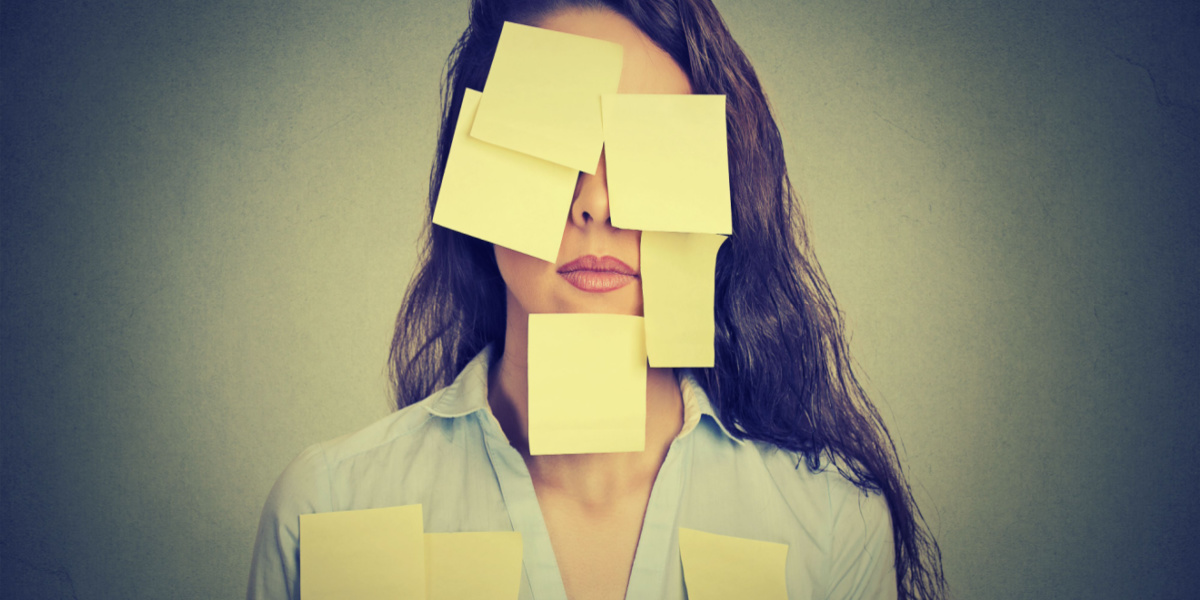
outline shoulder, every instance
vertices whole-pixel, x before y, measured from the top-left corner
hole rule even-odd
[[[808,529],[819,535],[817,542],[825,558],[823,570],[828,579],[826,585],[831,597],[896,597],[892,519],[886,498],[881,492],[863,488],[846,476],[828,456],[823,456],[814,469],[793,454],[771,448],[763,451],[768,470],[796,517],[819,525]]]
[[[421,437],[421,430],[429,425],[433,417],[424,405],[441,394],[437,392],[424,400],[387,415],[358,431],[309,446],[291,461],[276,480],[266,501],[265,512],[273,511],[279,514],[296,515],[334,510],[331,486],[332,474],[345,463],[357,457],[397,445],[403,446]]]
[[[434,419],[424,404],[438,397],[438,392],[429,398],[391,414],[353,433],[307,447],[289,463],[276,480],[262,509],[252,562],[248,599],[298,598],[299,546],[299,516],[306,514],[345,510],[345,492],[343,480],[357,467],[373,463],[375,472],[386,471],[384,456],[406,461],[420,448],[422,433]],[[366,462],[355,462],[364,457]]]
[[[697,427],[699,459],[708,470],[736,476],[739,483],[747,489],[773,490],[766,495],[776,499],[785,520],[814,537],[826,538],[834,526],[841,523],[841,519],[855,513],[872,527],[890,526],[890,518],[886,500],[882,494],[858,485],[839,470],[829,454],[825,453],[813,464],[803,455],[760,440],[737,438],[726,429],[714,413],[704,414],[712,423],[712,427]]]
[[[361,482],[368,474],[409,462],[428,453],[428,446],[446,442],[443,430],[460,424],[465,419],[442,419],[430,412],[430,405],[445,393],[443,389],[426,398],[388,415],[357,431],[309,446],[282,470],[267,504],[316,512],[327,510],[341,510],[340,481],[351,474]]]
[[[428,409],[429,405],[437,400],[446,390],[442,389],[421,401],[407,406],[376,421],[357,431],[317,444],[326,468],[334,469],[348,461],[398,446],[402,447],[420,442],[427,429],[437,424],[437,419]]]
[[[805,503],[806,512],[819,512],[832,521],[838,518],[847,510],[854,510],[873,521],[889,519],[886,500],[880,492],[862,487],[846,476],[827,455],[822,455],[813,469],[803,456],[758,441],[754,444],[774,482],[784,497],[795,503]]]
[[[895,598],[897,592],[894,565],[895,559],[890,512],[884,494],[861,487],[840,471],[826,455],[812,465],[802,456],[765,442],[748,440],[740,444],[731,442],[720,445],[723,450],[715,458],[735,464],[736,489],[729,504],[745,507],[741,512],[754,515],[748,519],[735,515],[725,515],[731,520],[743,523],[743,532],[731,534],[786,543],[793,549],[788,554],[789,572],[809,583],[792,590],[818,598]]]
[[[816,529],[825,533],[825,546],[831,551],[858,548],[864,551],[891,553],[892,522],[887,500],[881,491],[863,488],[846,476],[828,455],[823,455],[813,469],[798,455],[761,444],[757,444],[774,482],[798,519],[821,523]]]
[[[466,417],[486,405],[486,368],[489,353],[485,350],[471,362],[451,385],[438,391],[421,401],[388,415],[355,432],[310,446],[293,459],[276,480],[262,510],[252,563],[248,596],[251,600],[298,597],[299,547],[299,516],[305,514],[423,503],[420,494],[427,493],[437,476],[436,460],[469,452],[466,443],[479,419]]]

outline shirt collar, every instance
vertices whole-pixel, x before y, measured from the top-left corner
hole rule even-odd
[[[676,439],[681,439],[697,427],[702,417],[707,415],[724,435],[740,446],[746,442],[731,434],[724,426],[711,403],[710,399],[694,375],[691,369],[677,369],[676,374],[683,400],[684,408],[684,423]]]
[[[455,418],[465,416],[481,409],[491,410],[487,402],[488,394],[488,374],[493,346],[489,345],[473,358],[463,369],[451,384],[440,393],[435,395],[426,405],[427,410],[433,415],[445,418]]]
[[[435,395],[426,405],[427,411],[436,416],[446,418],[462,417],[482,409],[491,412],[488,403],[488,375],[493,348],[490,344],[468,363],[452,383],[439,394]],[[724,435],[739,445],[746,443],[729,432],[720,420],[708,396],[690,369],[677,369],[676,374],[683,400],[684,423],[676,439],[683,438],[695,429],[703,416],[707,415]]]

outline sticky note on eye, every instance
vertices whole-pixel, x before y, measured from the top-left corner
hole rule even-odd
[[[600,112],[600,95],[618,91],[624,49],[619,44],[571,34],[506,22],[503,27],[485,85],[483,98],[470,134],[475,138],[591,174],[595,173],[603,143],[603,129]]]
[[[556,261],[578,174],[577,170],[552,163],[474,139],[468,133],[475,118],[481,95],[478,91],[466,89],[433,216],[433,223],[551,262]]]
[[[657,231],[732,234],[732,222],[725,119],[725,97],[721,95],[614,95],[602,96],[608,191],[612,224],[618,228]]]
[[[786,565],[787,545],[709,533],[680,527],[678,539],[688,600],[726,600],[730,598],[754,598],[758,600],[787,600]]]
[[[522,561],[522,540],[519,532],[472,532],[468,533],[425,533],[425,546],[428,600],[516,600],[519,595]]]
[[[646,399],[646,361],[643,319],[637,316],[602,314],[534,314],[529,316],[528,345],[528,420],[530,453],[536,455],[643,451],[645,443]]]
[[[644,231],[641,237],[641,272],[648,360],[651,367],[712,367],[714,363],[714,308],[716,255],[726,236],[710,234]]]
[[[301,596],[306,600],[319,600],[353,598],[385,598],[423,600],[426,596],[425,548],[421,505],[388,508],[300,515]]]

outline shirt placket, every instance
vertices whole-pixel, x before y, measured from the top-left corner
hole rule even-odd
[[[523,567],[533,598],[537,600],[567,600],[556,559],[527,466],[520,455],[507,440],[494,417],[486,411],[478,411],[478,415],[485,434],[485,443],[514,530],[521,534],[523,547]]]
[[[645,598],[683,598],[682,583],[669,585],[667,579],[674,574],[677,578],[679,556],[676,529],[680,505],[690,463],[695,436],[690,434],[674,439],[656,477],[647,506],[625,597],[629,600]],[[485,443],[514,530],[521,533],[523,544],[523,568],[534,600],[568,600],[548,532],[527,466],[518,452],[511,446],[494,417],[488,411],[478,411],[477,415],[484,432]]]
[[[673,440],[653,485],[645,516],[625,597],[629,600],[648,598],[674,599],[682,597],[682,586],[673,584],[667,580],[678,571],[673,568],[679,560],[678,543],[675,535],[682,496],[691,459],[691,453],[694,436],[689,435]]]

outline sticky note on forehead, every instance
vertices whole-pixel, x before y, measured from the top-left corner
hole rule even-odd
[[[519,532],[465,532],[461,533],[426,533],[425,538],[428,600],[516,600],[519,595],[522,561],[522,540]]]
[[[530,453],[534,455],[644,451],[646,412],[646,361],[643,319],[637,316],[602,314],[532,314],[528,324],[528,418]]]
[[[788,545],[715,534],[680,527],[678,538],[688,600],[725,600],[731,598],[753,598],[763,600],[787,600],[786,567]]]
[[[319,600],[353,598],[384,598],[424,600],[426,596],[425,547],[421,505],[388,508],[300,515],[301,595],[305,600]]]
[[[645,231],[641,237],[641,272],[648,360],[651,367],[712,367],[714,363],[714,304],[716,255],[726,236],[711,234],[661,232]]]
[[[466,89],[434,211],[433,223],[551,262],[556,261],[578,174],[577,170],[552,163],[472,138],[468,133],[476,116],[481,95],[478,91]]]
[[[488,75],[478,113],[470,132],[475,138],[591,174],[595,173],[603,143],[603,129],[600,112],[600,95],[617,92],[622,65],[623,49],[619,44],[571,34],[505,22]]]
[[[725,97],[721,95],[613,95],[602,96],[608,190],[612,224],[618,228],[657,231],[732,234],[732,222],[725,119]]]

